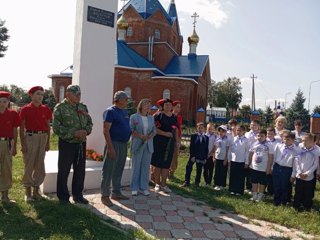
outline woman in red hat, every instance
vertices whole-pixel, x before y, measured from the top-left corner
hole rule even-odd
[[[23,155],[24,163],[25,163],[24,174],[22,181],[26,190],[25,201],[29,202],[35,199],[41,199],[42,197],[39,191],[39,187],[43,182],[46,174],[44,164],[45,152],[49,150],[50,126],[50,122],[52,118],[52,112],[46,105],[42,104],[44,93],[44,89],[40,86],[36,86],[31,88],[28,92],[31,98],[31,102],[20,109],[21,126],[20,131],[20,136]],[[33,193],[31,193],[31,187],[33,187]]]
[[[177,141],[177,135],[176,131],[178,127],[176,118],[172,112],[172,101],[169,99],[165,99],[161,104],[163,111],[158,114],[154,117],[157,130],[157,134],[154,138],[154,152],[152,156],[151,163],[154,167],[155,190],[156,192],[163,191],[169,194],[171,191],[166,183],[169,173],[169,169],[171,164],[174,148]]]
[[[20,121],[18,113],[12,110],[8,109],[9,100],[10,96],[10,93],[4,91],[0,91],[0,153],[1,151],[0,158],[0,191],[2,195],[0,200],[7,203],[11,202],[8,195],[8,191],[12,186],[12,156],[15,156],[17,152],[16,150],[17,138],[17,129],[20,125]]]

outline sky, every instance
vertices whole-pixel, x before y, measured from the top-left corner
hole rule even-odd
[[[196,24],[196,31],[200,38],[197,50],[198,54],[210,56],[211,78],[218,83],[229,77],[238,77],[241,81],[243,100],[241,104],[251,104],[252,74],[256,75],[255,85],[256,107],[264,109],[268,106],[274,107],[275,100],[280,101],[289,107],[300,88],[306,97],[305,106],[308,109],[310,99],[310,111],[316,105],[320,105],[320,13],[320,0],[175,0],[179,18],[181,31],[184,38],[183,54],[187,54],[189,50],[187,39],[192,33],[192,20],[191,15],[196,11],[200,16]],[[31,0],[27,1],[15,0],[0,0],[0,19],[5,20],[10,36],[8,43],[9,47],[5,57],[0,59],[0,85],[5,85],[15,84],[26,89],[36,85],[41,85],[46,88],[51,87],[51,80],[46,76],[58,73],[72,64],[75,20],[75,12],[76,0]],[[160,0],[166,10],[171,0]]]

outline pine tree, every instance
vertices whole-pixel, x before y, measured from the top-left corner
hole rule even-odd
[[[302,122],[304,126],[304,130],[307,131],[309,130],[310,124],[310,116],[308,110],[304,108],[304,103],[306,99],[303,95],[303,92],[299,89],[292,103],[288,109],[286,110],[287,126],[288,129],[294,129],[294,121],[300,119]]]
[[[274,113],[270,107],[269,105],[263,113],[262,118],[263,124],[266,128],[270,126],[272,126],[275,124],[273,123],[274,117]]]
[[[5,46],[4,43],[6,41],[8,41],[9,37],[8,33],[8,29],[4,26],[5,22],[0,19],[0,58],[3,57],[4,57],[4,52],[7,50],[8,46]]]

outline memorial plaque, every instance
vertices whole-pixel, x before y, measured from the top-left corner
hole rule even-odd
[[[112,12],[90,6],[88,6],[87,21],[103,25],[108,26],[113,28],[114,26],[114,20],[115,14]]]

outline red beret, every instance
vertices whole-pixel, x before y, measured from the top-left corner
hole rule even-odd
[[[31,95],[35,92],[39,90],[44,91],[43,87],[39,86],[34,86],[36,87],[32,87],[28,92],[29,95]]]
[[[165,101],[165,99],[161,99],[159,100],[155,103],[159,106],[163,105],[163,104]]]
[[[10,99],[8,98],[12,95],[11,94],[5,91],[0,91],[0,98],[5,98]]]
[[[172,105],[175,106],[178,104],[182,103],[182,101],[178,100],[175,101],[174,100]]]

